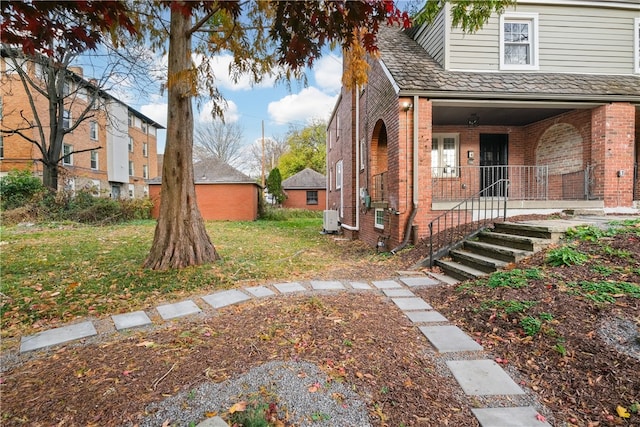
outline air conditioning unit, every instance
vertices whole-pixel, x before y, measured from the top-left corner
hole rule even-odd
[[[338,215],[338,211],[334,210],[323,210],[323,231],[327,233],[335,233],[338,231],[339,227]]]

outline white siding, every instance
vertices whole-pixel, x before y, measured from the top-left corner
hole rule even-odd
[[[431,25],[427,26],[425,23],[423,25],[414,37],[415,39],[440,65],[445,66],[445,54],[446,28],[445,9],[443,9]]]
[[[106,135],[107,137],[107,167],[108,179],[110,182],[129,183],[128,164],[129,160],[128,145],[128,110],[126,106],[114,101],[108,103],[107,110],[109,116]]]
[[[530,5],[518,4],[517,12],[539,13],[539,72],[556,72],[608,74],[632,74],[634,69],[633,55],[634,19],[640,16],[639,11],[607,8],[555,6],[551,5]],[[464,35],[460,29],[451,29],[450,60],[450,69],[467,70],[499,70],[499,19],[493,16],[479,33]]]

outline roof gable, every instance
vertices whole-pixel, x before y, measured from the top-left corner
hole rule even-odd
[[[286,190],[297,189],[324,189],[326,186],[326,177],[322,174],[310,168],[305,168],[305,169],[282,181],[282,188]]]

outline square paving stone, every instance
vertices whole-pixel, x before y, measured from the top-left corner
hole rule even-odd
[[[449,352],[472,351],[479,351],[483,349],[481,345],[476,342],[457,326],[449,325],[443,326],[426,326],[420,327],[421,332],[425,335],[437,351],[444,353]]]
[[[392,300],[402,311],[419,310],[429,310],[433,308],[418,296],[413,298],[392,298]]]
[[[372,283],[376,288],[380,289],[401,288],[402,286],[398,283],[396,281],[390,280],[387,280],[383,281],[373,281]]]
[[[157,307],[156,308],[161,317],[165,320],[181,317],[201,312],[201,309],[191,300],[186,300],[178,303],[162,305]]]
[[[214,308],[220,308],[238,303],[252,298],[238,290],[227,290],[208,295],[201,298]]]
[[[397,289],[394,288],[390,289],[383,289],[383,293],[388,297],[414,297],[416,296],[411,290],[403,288],[399,288]]]
[[[112,319],[117,330],[121,330],[138,327],[150,325],[152,323],[150,319],[144,311],[137,311],[133,312],[116,315],[111,315]]]
[[[307,290],[306,288],[299,283],[295,282],[290,282],[292,283],[285,283],[275,284],[274,287],[276,288],[282,293],[303,292]]]
[[[272,296],[277,295],[272,290],[264,286],[259,286],[255,287],[249,287],[244,289],[256,297],[260,298]]]
[[[482,427],[501,427],[505,426],[516,427],[551,427],[551,424],[545,421],[543,422],[537,419],[538,411],[532,407],[510,407],[508,408],[473,408],[471,409]]]
[[[20,348],[21,353],[55,345],[91,336],[97,335],[95,328],[90,321],[80,323],[44,331],[33,335],[22,337]]]
[[[372,289],[370,285],[366,283],[362,282],[350,282],[350,286],[354,289],[361,290],[368,290]]]
[[[399,279],[402,282],[406,285],[410,287],[431,286],[438,285],[442,283],[432,278],[424,277],[404,277]]]
[[[485,359],[482,360],[446,361],[447,365],[462,388],[466,395],[515,395],[526,394],[498,364],[491,360]]]
[[[405,312],[405,313],[413,323],[419,323],[440,322],[444,322],[449,321],[445,317],[438,312],[432,310],[430,311],[409,311]]]
[[[310,283],[313,289],[316,290],[341,290],[345,289],[344,285],[341,282],[337,281],[311,281]]]

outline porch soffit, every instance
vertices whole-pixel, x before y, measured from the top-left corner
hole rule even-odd
[[[382,27],[379,32],[378,46],[380,50],[381,60],[399,89],[400,95],[414,95],[427,96],[431,98],[530,101],[576,101],[603,102],[619,101],[640,104],[640,76],[628,75],[614,75],[574,74],[528,72],[476,72],[446,71],[416,42],[399,28]]]

